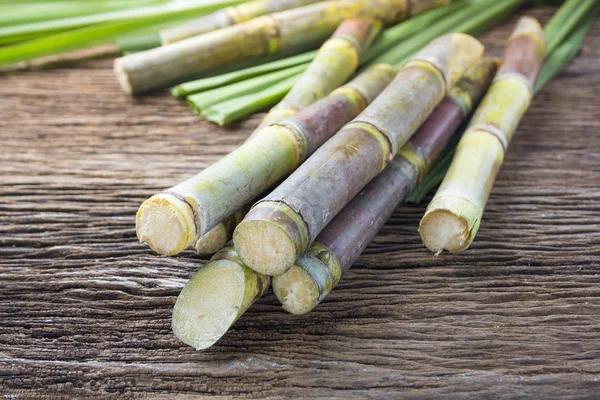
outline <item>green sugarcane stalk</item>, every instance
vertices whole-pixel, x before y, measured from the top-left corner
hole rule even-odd
[[[491,88],[482,101],[459,143],[449,171],[421,220],[419,231],[422,239],[427,248],[436,254],[446,250],[454,253],[462,251],[470,246],[479,228],[484,208],[503,160],[505,152],[522,117],[528,109],[533,97],[533,91],[546,55],[546,42],[542,28],[534,18],[523,17],[519,21],[509,41],[502,65]]]
[[[174,87],[171,94],[176,97],[182,97],[235,83],[290,67],[311,62],[317,54],[317,50],[304,53],[252,67],[184,83]],[[454,1],[450,6],[437,8],[418,15],[406,21],[384,30],[375,40],[373,44],[361,56],[361,67],[371,61],[376,57],[389,50],[399,42],[422,30],[422,26],[428,26],[470,4],[467,0]],[[238,97],[232,94],[231,99]]]

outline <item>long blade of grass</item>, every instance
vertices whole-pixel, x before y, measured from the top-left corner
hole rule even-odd
[[[119,1],[112,1],[101,1],[97,2],[83,1],[60,1],[29,3],[20,3],[16,5],[0,5],[0,27],[12,26],[42,21],[46,21],[87,15],[111,12],[156,4],[164,0],[149,0],[129,2]]]
[[[296,82],[299,77],[293,76],[261,91],[259,96],[252,94],[233,99],[222,103],[217,104],[204,110],[202,114],[207,120],[214,122],[220,125],[224,125],[272,105],[280,101]]]
[[[99,14],[81,16],[6,27],[0,28],[0,45],[5,45],[33,39],[54,33],[62,32],[87,26],[125,21],[140,21],[139,27],[143,27],[142,21],[172,17],[183,17],[192,13],[196,16],[208,14],[224,7],[241,3],[244,0],[216,0],[208,3],[204,0],[184,2],[174,2],[163,5],[144,7]]]
[[[243,69],[228,73],[200,79],[175,86],[172,90],[173,97],[182,97],[201,92],[248,80],[248,79],[265,75],[281,70],[310,62],[316,54],[316,50],[294,56]]]
[[[280,82],[289,78],[294,77],[305,71],[310,63],[306,63],[277,71],[273,73],[255,77],[242,82],[239,82],[192,95],[187,97],[188,102],[195,113],[200,114],[202,110],[228,100],[267,89]]]
[[[546,59],[544,67],[541,72],[535,89],[536,93],[544,87],[572,62],[582,48],[583,41],[594,22],[597,14],[597,6],[595,11],[588,15],[585,19]]]
[[[588,13],[595,4],[597,4],[597,0],[567,0],[561,8],[554,15],[544,28],[544,33],[547,40],[547,51],[550,55],[565,39]]]
[[[121,53],[126,53],[130,54],[135,52],[144,51],[153,48],[161,46],[161,40],[158,31],[150,33],[140,33],[128,35],[126,36],[118,37],[116,41],[116,45]]]
[[[112,23],[98,25],[55,34],[20,44],[0,48],[0,67],[23,61],[27,61],[35,58],[67,51],[79,49],[98,44],[106,43],[114,39],[121,34],[141,29],[149,25],[164,23],[187,16],[193,11],[196,15],[210,13],[226,4],[239,2],[239,0],[233,0],[226,2],[212,3],[201,6],[177,8],[176,11],[165,12]]]

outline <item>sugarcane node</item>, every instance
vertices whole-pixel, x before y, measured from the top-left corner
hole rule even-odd
[[[346,81],[359,65],[361,52],[365,50],[380,31],[381,23],[370,18],[352,18],[343,21],[328,40],[322,45],[312,63],[282,100],[269,111],[255,131],[259,131],[270,124],[278,122],[293,115],[326,96]]]
[[[482,56],[484,49],[483,45],[475,38],[467,34],[461,33],[452,33],[433,40],[427,46],[408,61],[407,66],[413,63],[421,61],[436,67],[439,72],[442,76],[446,84],[447,89],[451,87],[458,82],[466,70],[476,61]]]
[[[506,48],[503,63],[498,73],[498,80],[507,75],[516,75],[522,77],[527,83],[532,92],[543,65],[546,54],[546,42],[542,28],[538,21],[534,18],[528,17],[522,17],[519,20]]]
[[[136,231],[138,239],[142,242],[146,243],[151,249],[160,254],[167,256],[176,254],[186,249],[194,239],[197,231],[196,226],[195,215],[192,208],[188,202],[172,194],[166,193],[161,193],[146,200],[140,207],[137,213],[136,220]]]
[[[494,78],[498,69],[501,64],[501,60],[497,58],[487,57],[483,57],[463,75],[459,82],[450,88],[446,96],[460,106],[464,117],[470,114],[473,108],[483,95]]]

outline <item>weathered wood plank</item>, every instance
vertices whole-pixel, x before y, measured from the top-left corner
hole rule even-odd
[[[161,93],[134,99],[121,94],[112,74],[110,59],[91,60],[47,70],[19,71],[0,75],[1,136],[0,181],[0,394],[20,398],[120,397],[124,394],[162,398],[199,395],[296,397],[517,398],[597,398],[600,391],[600,145],[597,135],[600,128],[600,21],[594,27],[579,58],[536,99],[513,141],[473,248],[459,256],[431,256],[421,244],[416,229],[425,205],[401,207],[339,286],[310,316],[292,317],[283,312],[271,292],[257,303],[214,348],[200,353],[179,343],[170,332],[170,312],[180,288],[203,261],[189,252],[174,258],[159,258],[135,240],[134,215],[139,204],[151,194],[199,171],[239,145],[260,120],[259,115],[227,128],[217,128],[190,114],[186,105]],[[499,56],[516,17],[482,37],[492,54]],[[531,13],[546,21],[553,10],[545,9]]]

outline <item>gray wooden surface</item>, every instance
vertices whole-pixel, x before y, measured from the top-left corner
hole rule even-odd
[[[270,292],[245,314],[216,346],[201,353],[179,343],[170,331],[171,308],[185,281],[205,261],[188,252],[173,258],[159,258],[135,239],[134,214],[143,199],[201,170],[240,144],[260,120],[260,114],[222,130],[192,115],[186,105],[163,93],[132,99],[121,93],[113,77],[110,58],[75,63],[51,69],[0,74],[0,394],[7,398],[100,398],[130,396],[166,398],[214,395],[241,397],[418,398],[600,398],[600,36],[600,25],[597,21],[578,59],[537,97],[511,145],[473,248],[461,255],[433,257],[421,244],[416,229],[425,205],[401,207],[337,289],[310,316],[287,316]],[[482,37],[492,55],[499,55],[517,16]],[[551,8],[532,12],[545,22],[552,12]]]

